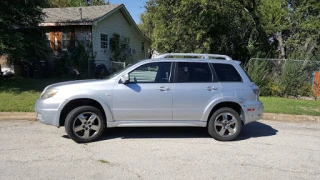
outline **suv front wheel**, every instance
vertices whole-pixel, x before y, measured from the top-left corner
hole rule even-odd
[[[85,143],[94,141],[98,139],[103,133],[106,127],[106,124],[105,119],[100,110],[94,107],[90,106],[81,106],[74,109],[67,115],[65,123],[65,129],[69,137],[78,143]]]
[[[224,108],[219,109],[215,112],[214,112],[210,119],[208,123],[208,133],[215,139],[221,141],[230,141],[235,139],[239,134],[241,130],[242,126],[242,124],[241,119],[239,115],[235,110],[231,108],[226,107]]]

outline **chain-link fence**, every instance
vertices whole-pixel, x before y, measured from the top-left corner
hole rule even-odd
[[[286,96],[311,96],[316,94],[318,90],[318,83],[315,77],[315,72],[320,71],[320,61],[299,60],[279,59],[269,59],[253,58],[244,66],[251,78],[260,88],[261,95]]]

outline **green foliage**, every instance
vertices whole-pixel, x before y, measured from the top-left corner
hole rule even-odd
[[[246,68],[249,76],[252,80],[254,82],[259,86],[260,94],[264,96],[272,95],[273,92],[272,87],[272,79],[270,75],[270,71],[271,71],[270,67],[268,65],[269,62],[267,61],[249,61]]]
[[[83,78],[85,78],[89,76],[88,72],[89,60],[91,61],[96,57],[92,57],[90,53],[87,49],[89,45],[84,42],[80,41],[76,41],[76,46],[74,47],[69,47],[68,46],[67,51],[63,51],[54,61],[54,65],[55,71],[57,76],[67,76],[65,75],[72,76],[79,76],[79,75]]]
[[[279,95],[283,97],[286,97],[290,95],[295,96],[305,95],[305,94],[310,93],[310,89],[306,92],[302,92],[301,89],[304,88],[305,90],[305,86],[308,81],[310,81],[309,77],[311,73],[313,72],[309,71],[308,65],[304,64],[300,62],[290,61],[288,60],[283,64],[281,70],[282,70],[279,76],[276,80],[276,82],[280,89],[280,93]],[[309,82],[309,86],[311,89],[311,85]]]
[[[44,55],[43,49],[38,46],[45,47],[47,46],[42,46],[42,38],[38,38],[42,34],[37,33],[37,29],[38,23],[42,20],[43,16],[41,8],[47,5],[47,1],[45,0],[1,0],[0,3],[0,55],[8,55],[10,59],[9,60],[14,63],[19,61],[23,58],[27,58],[33,56],[32,58],[38,58]],[[33,32],[27,30],[32,28]]]
[[[217,53],[230,55],[235,59],[239,59],[245,61],[253,57],[257,57],[303,59],[320,59],[320,54],[318,50],[320,45],[320,1],[316,0],[241,0],[237,1],[231,0],[217,0],[213,1],[199,0],[150,0],[146,2],[146,10],[141,16],[142,23],[138,25],[144,33],[152,39],[152,48],[162,53],[169,52],[184,52]]]
[[[129,60],[130,56],[129,52],[130,48],[129,43],[129,39],[125,37],[121,37],[119,34],[115,33],[114,33],[112,37],[111,39],[110,37],[110,46],[111,56],[110,61],[125,62],[126,62]]]
[[[196,0],[179,0],[175,1],[165,0],[152,0],[147,2],[146,7],[146,12],[141,15],[142,24],[139,26],[145,34],[151,38],[153,43],[151,47],[160,52],[187,52],[210,53],[230,54],[234,59],[247,60],[250,56],[248,46],[251,36],[253,30],[250,26],[253,22],[237,1],[227,0],[210,1]]]
[[[77,44],[78,45],[74,48],[72,50],[70,54],[70,58],[72,66],[77,68],[82,76],[85,77],[87,77],[88,73],[88,61],[90,57],[89,53],[86,49],[86,47],[84,44],[84,43],[78,41]]]
[[[312,87],[310,81],[312,72],[318,69],[316,64],[311,63],[307,61],[296,61],[288,60],[276,62],[277,61],[257,60],[250,60],[246,68],[249,75],[253,81],[259,86],[260,90],[262,96],[276,96],[285,97],[292,96],[296,97],[303,96],[312,96]]]

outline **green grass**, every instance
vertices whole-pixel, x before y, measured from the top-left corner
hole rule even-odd
[[[36,99],[38,99],[42,91],[46,86],[57,82],[66,81],[66,79],[29,79],[17,78],[8,79],[0,80],[0,112],[33,112]]]
[[[10,79],[0,80],[0,112],[34,112],[34,105],[36,100],[40,95],[43,89],[48,85],[58,82],[66,81],[69,79],[31,79],[15,78]],[[294,114],[299,115],[309,115],[320,116],[320,101],[302,100],[289,99],[276,97],[260,97],[260,99],[263,103],[265,107],[265,112],[268,113]]]
[[[265,108],[265,112],[268,113],[291,114],[298,115],[307,115],[320,116],[320,101],[308,100],[300,100],[283,98],[275,97],[260,97],[260,99],[263,103]]]

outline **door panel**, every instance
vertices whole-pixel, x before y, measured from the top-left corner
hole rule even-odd
[[[221,96],[221,88],[219,83],[177,83],[174,88],[173,99],[173,120],[201,120],[203,114],[205,109],[210,102],[216,97]],[[208,90],[211,86],[213,90]]]
[[[178,62],[175,69],[175,76],[173,98],[173,120],[201,120],[203,114],[205,109],[210,102],[217,96],[221,96],[221,90],[220,83],[216,82],[216,78],[212,72],[208,63],[202,62]]]
[[[140,83],[142,84],[119,84],[115,85],[114,89],[113,98],[113,112],[115,120],[172,120],[172,90],[164,91],[157,89],[164,86],[172,89],[172,83],[164,83],[146,84]]]
[[[153,62],[152,63],[148,63],[141,66],[129,73],[129,82],[125,84],[115,84],[113,94],[113,112],[115,120],[119,121],[132,120],[172,120],[172,93],[173,85],[170,81],[171,73],[171,62]]]

